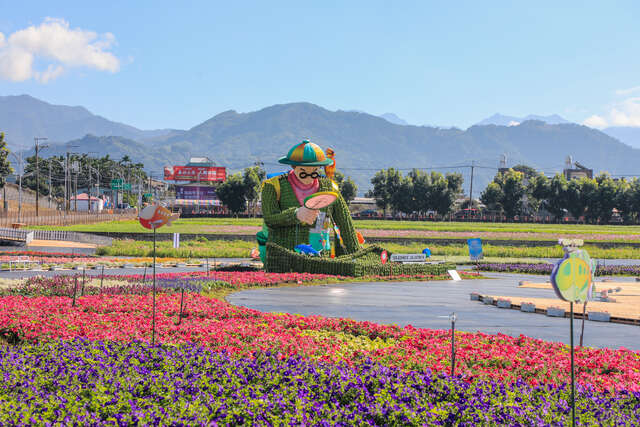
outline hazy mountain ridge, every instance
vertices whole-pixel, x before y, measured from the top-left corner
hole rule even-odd
[[[485,125],[510,126],[519,124],[529,120],[541,121],[550,124],[565,124],[572,123],[556,114],[545,116],[531,114],[524,117],[508,116],[497,113],[475,124],[480,126]]]
[[[622,142],[635,148],[640,148],[640,127],[609,127],[602,130],[602,132],[619,140]]]
[[[361,195],[370,185],[370,179],[378,169],[390,167],[402,168],[405,174],[409,168],[432,168],[441,172],[462,172],[465,177],[465,192],[469,187],[469,168],[459,166],[468,165],[474,160],[482,167],[475,170],[474,195],[478,195],[496,173],[499,159],[503,153],[507,154],[509,165],[522,162],[549,172],[560,171],[567,154],[598,172],[604,170],[617,173],[634,173],[640,160],[640,152],[597,130],[573,123],[552,125],[539,121],[526,121],[516,126],[476,125],[466,130],[393,124],[380,117],[361,112],[331,111],[310,103],[301,102],[275,105],[253,112],[241,113],[231,110],[220,113],[186,131],[179,131],[138,142],[124,137],[102,137],[89,135],[74,139],[73,143],[82,147],[75,150],[81,152],[95,151],[101,155],[108,154],[117,159],[126,154],[135,162],[143,162],[146,169],[160,177],[163,166],[185,164],[191,156],[208,156],[219,165],[229,167],[233,172],[262,161],[268,172],[282,171],[289,167],[277,163],[277,159],[286,154],[293,144],[307,137],[324,148],[331,147],[336,151],[337,168],[356,179]],[[62,145],[48,150],[45,155],[65,152],[66,148]],[[80,110],[74,110],[74,114],[85,114]]]
[[[85,108],[80,106],[67,106],[50,104],[27,95],[19,95],[17,96],[0,96],[0,127],[5,134],[10,147],[30,147],[34,142],[33,137],[47,137],[50,142],[63,142],[83,137],[87,134],[106,136],[120,136],[130,139],[139,140],[156,137],[173,131],[168,129],[150,130],[141,130],[129,125],[111,121],[103,117],[93,114]]]

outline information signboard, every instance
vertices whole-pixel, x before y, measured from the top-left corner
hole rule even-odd
[[[469,251],[471,261],[475,261],[483,259],[482,242],[480,238],[467,239]]]

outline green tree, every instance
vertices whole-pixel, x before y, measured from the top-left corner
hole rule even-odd
[[[3,188],[6,183],[6,177],[14,172],[8,159],[9,152],[10,152],[7,146],[7,143],[4,138],[4,133],[0,131],[0,188]]]
[[[391,193],[391,206],[395,212],[401,212],[409,215],[413,213],[416,208],[413,197],[413,183],[410,177],[403,177],[399,174],[400,178],[399,184],[395,187]]]
[[[546,204],[550,189],[550,180],[543,174],[538,174],[530,179],[527,185],[528,205],[532,213],[538,212],[540,208],[546,208]]]
[[[568,182],[566,194],[566,208],[576,220],[585,215],[588,204],[587,197],[588,199],[588,194],[587,189],[588,183],[585,183],[585,178],[581,179],[574,179]]]
[[[552,178],[549,183],[549,187],[546,201],[545,208],[557,218],[561,219],[565,212],[567,205],[567,197],[566,193],[568,188],[568,183],[564,175],[559,173]]]
[[[512,218],[523,213],[524,203],[524,197],[527,193],[527,188],[524,183],[524,173],[510,169],[503,173],[498,173],[494,178],[492,185],[490,184],[481,195],[481,201],[491,209],[498,210],[502,210],[508,218]]]
[[[227,180],[219,185],[217,189],[217,193],[220,200],[233,214],[238,214],[246,209],[246,188],[243,177],[240,173],[236,173],[227,177]]]
[[[618,199],[619,185],[619,181],[614,181],[608,173],[600,173],[595,179],[598,185],[598,189],[597,193],[595,206],[598,213],[598,220],[603,224],[608,223],[611,219],[613,212],[613,210],[616,206],[616,202]]]
[[[384,211],[384,215],[386,216],[386,212],[392,203],[392,197],[399,189],[401,185],[402,177],[399,171],[393,168],[378,171],[371,180],[374,188],[367,193],[367,197],[372,197],[376,199],[376,205]]]
[[[259,166],[244,168],[243,175],[243,183],[245,187],[245,197],[249,204],[254,217],[257,206],[257,203],[259,199],[261,187],[266,175],[265,171]]]
[[[345,201],[349,203],[356,197],[357,193],[357,186],[353,180],[350,176],[346,177],[342,172],[336,171],[334,177],[334,181],[338,184],[340,192]]]
[[[501,202],[504,196],[504,194],[500,185],[494,181],[495,182],[490,182],[483,192],[481,193],[480,200],[489,210],[502,212],[502,206]]]

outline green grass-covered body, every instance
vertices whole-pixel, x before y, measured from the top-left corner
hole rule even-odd
[[[383,264],[380,258],[383,248],[375,245],[369,246],[354,253],[340,256],[332,259],[324,256],[318,257],[300,254],[272,243],[267,243],[267,257],[266,270],[270,272],[303,272],[357,277],[373,275],[386,276],[394,275],[413,274],[438,275],[443,274],[450,269],[455,269],[455,265],[442,263],[436,264],[405,264],[388,262]]]

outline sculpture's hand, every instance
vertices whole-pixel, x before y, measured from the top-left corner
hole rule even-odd
[[[311,225],[314,223],[318,215],[319,211],[320,210],[310,209],[303,206],[297,209],[296,214],[297,219],[301,222]]]

